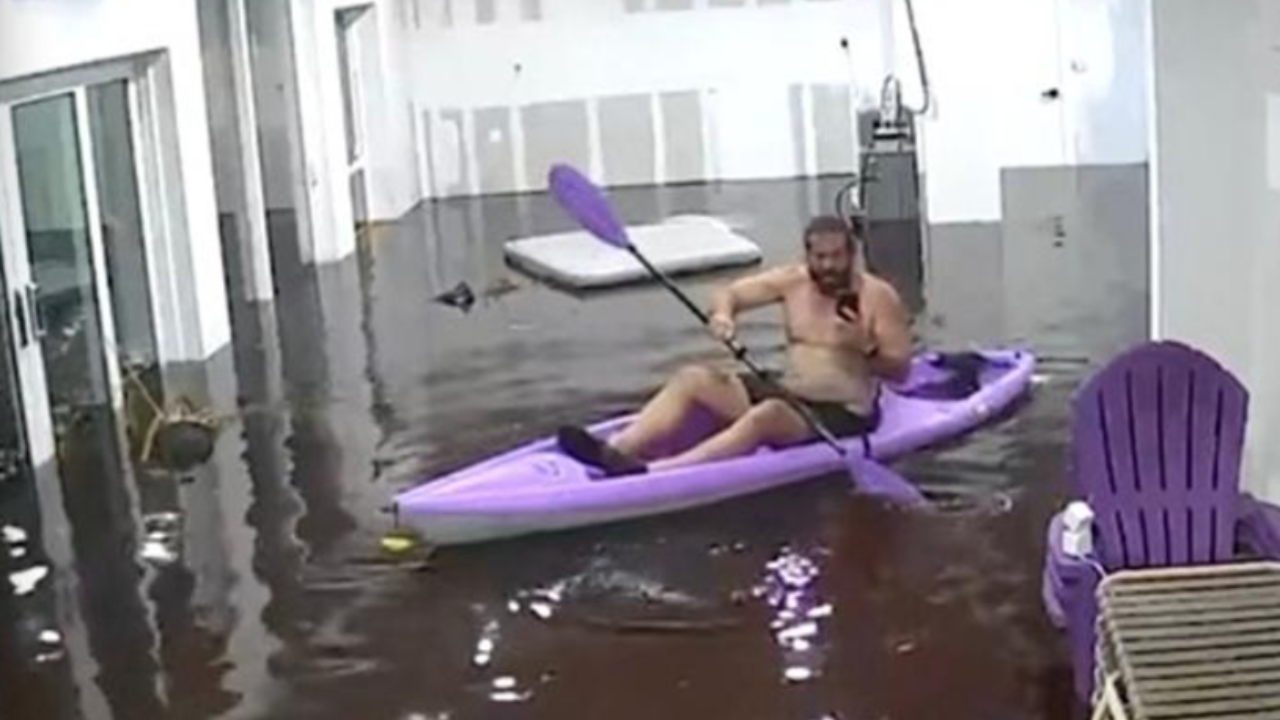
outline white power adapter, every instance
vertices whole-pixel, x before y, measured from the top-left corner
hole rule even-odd
[[[1073,501],[1068,505],[1063,514],[1064,531],[1063,536],[1063,549],[1066,554],[1076,558],[1084,558],[1092,553],[1093,549],[1092,527],[1095,516],[1091,508],[1084,501]]]

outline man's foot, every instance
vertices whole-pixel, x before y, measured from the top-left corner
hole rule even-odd
[[[647,469],[644,463],[612,447],[583,429],[575,426],[565,426],[560,429],[557,436],[559,446],[566,454],[583,463],[599,467],[610,477],[644,473]]]

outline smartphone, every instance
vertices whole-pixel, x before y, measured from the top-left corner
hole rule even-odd
[[[836,309],[837,314],[848,322],[855,322],[860,311],[859,296],[856,291],[848,291],[837,296]]]

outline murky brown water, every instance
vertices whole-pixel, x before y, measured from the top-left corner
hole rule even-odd
[[[4,572],[33,586],[0,588],[0,717],[9,718],[742,718],[813,720],[824,718],[1066,718],[1072,712],[1065,645],[1044,619],[1037,596],[1045,520],[1063,498],[1062,465],[1069,394],[1098,357],[1045,358],[1032,396],[1004,419],[961,442],[913,457],[899,465],[913,480],[964,499],[944,514],[907,515],[850,496],[835,477],[680,515],[438,553],[427,562],[387,563],[375,546],[388,521],[378,510],[396,489],[550,431],[563,421],[586,422],[629,408],[680,364],[716,352],[674,300],[650,287],[579,297],[531,283],[503,266],[499,244],[513,234],[567,229],[568,223],[545,197],[442,203],[376,235],[357,260],[313,273],[280,269],[281,301],[273,308],[237,308],[237,352],[209,367],[212,386],[241,399],[247,411],[224,431],[213,463],[188,486],[158,477],[120,479],[89,463],[63,482],[61,510],[27,481],[6,488]],[[630,219],[646,220],[687,211],[721,214],[764,245],[771,261],[792,256],[804,217],[829,207],[835,181],[625,191],[616,195]],[[1003,305],[999,267],[930,267],[932,273],[962,273],[991,289],[984,302]],[[777,320],[767,314],[750,324],[745,340],[768,355],[778,349]],[[481,296],[469,313],[430,300],[463,280]],[[951,337],[926,308],[919,324],[924,340],[956,348],[975,338]],[[71,534],[64,552],[38,544],[40,512]],[[1096,348],[1091,328],[1078,328],[1082,348]],[[698,293],[713,280],[686,281]]]

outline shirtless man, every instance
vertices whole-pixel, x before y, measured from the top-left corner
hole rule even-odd
[[[838,438],[870,433],[879,422],[878,396],[880,380],[900,381],[908,370],[912,349],[907,313],[893,286],[863,269],[861,242],[841,218],[826,216],[814,219],[804,231],[805,260],[743,278],[718,291],[712,299],[710,330],[718,339],[733,339],[737,314],[778,302],[783,306],[788,343],[787,365],[780,384],[801,402]],[[728,458],[751,452],[763,445],[784,446],[813,440],[816,434],[797,411],[781,398],[776,386],[748,374],[734,375],[706,366],[689,366],[676,373],[627,428],[605,442],[576,427],[561,428],[558,439],[563,451],[581,461],[602,468],[610,477]],[[686,452],[670,458],[653,458],[648,449],[677,430],[695,406],[702,406],[726,422],[725,429]]]

